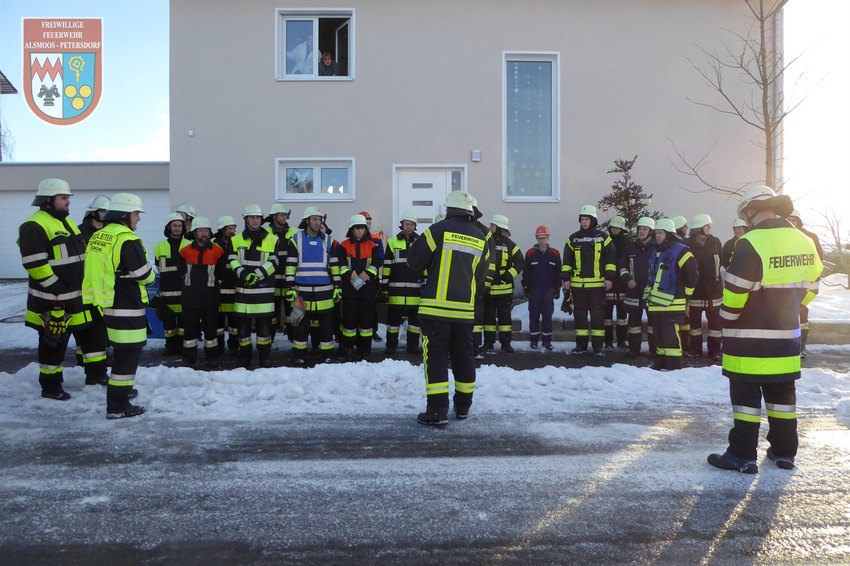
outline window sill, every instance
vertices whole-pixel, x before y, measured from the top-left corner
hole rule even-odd
[[[276,82],[350,82],[354,80],[354,77],[348,76],[334,76],[330,77],[320,76],[289,76],[285,77],[277,77]]]

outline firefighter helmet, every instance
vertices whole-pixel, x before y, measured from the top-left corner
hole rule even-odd
[[[48,178],[41,181],[38,186],[35,198],[32,203],[33,206],[39,206],[49,199],[58,195],[72,195],[69,184],[64,180],[56,178]]]
[[[222,230],[228,226],[236,226],[237,224],[235,218],[229,215],[225,215],[218,218],[218,230]]]
[[[588,216],[594,219],[597,219],[597,210],[595,206],[591,205],[582,205],[579,212],[579,217],[584,216]]]
[[[548,227],[544,225],[541,225],[536,228],[535,232],[535,236],[550,236],[550,231]]]
[[[247,204],[244,209],[242,215],[243,218],[249,216],[258,216],[262,217],[263,215],[262,208],[257,204]]]
[[[291,209],[289,209],[282,203],[276,203],[272,205],[269,215],[273,216],[276,214],[281,213],[286,214],[288,217],[291,213]]]
[[[124,212],[144,212],[141,198],[134,194],[128,193],[118,193],[113,195],[107,208],[107,211]]]
[[[746,211],[772,210],[776,214],[783,217],[793,214],[793,203],[788,195],[777,195],[774,190],[767,186],[763,185],[756,185],[748,188],[745,192],[737,208],[738,217],[748,221]]]
[[[105,210],[108,206],[111,199],[110,195],[104,194],[99,194],[92,199],[87,206],[86,211],[91,212],[96,211],[101,209]]]
[[[712,224],[712,220],[708,214],[695,214],[691,220],[690,227],[697,230],[707,225]]]
[[[624,217],[618,215],[613,217],[609,222],[609,227],[618,228],[622,230],[627,230]]]
[[[638,219],[637,227],[646,227],[651,230],[655,230],[656,223],[654,219],[650,217],[645,216]]]
[[[199,216],[194,218],[192,225],[192,231],[194,232],[200,228],[206,228],[212,231],[212,227],[210,221],[207,217]]]
[[[419,223],[418,222],[418,218],[416,214],[412,211],[405,211],[401,217],[400,222],[409,221],[415,224]]]
[[[679,215],[670,218],[674,224],[675,230],[679,230],[687,226],[687,219],[683,215]],[[656,224],[657,226],[657,221]]]
[[[509,220],[507,216],[500,214],[494,214],[490,222],[492,224],[500,228],[510,236]]]
[[[190,204],[186,202],[183,202],[176,207],[175,212],[181,212],[186,214],[190,218],[196,218],[197,214],[195,207]]]
[[[736,218],[733,223],[733,228],[736,227],[745,227],[746,229],[747,225],[748,227],[747,222],[740,218]]]
[[[474,214],[473,203],[471,195],[463,191],[454,190],[449,193],[445,205],[448,208],[454,208],[463,210],[470,214]]]
[[[349,230],[355,227],[360,226],[367,228],[366,217],[362,214],[355,214],[350,217],[349,224]]]
[[[663,231],[671,233],[675,233],[676,229],[675,224],[673,219],[667,218],[662,218],[655,222],[654,230],[657,231],[663,230]]]
[[[312,216],[318,216],[324,219],[325,215],[318,206],[308,206],[305,210],[302,216],[302,220],[306,220]]]

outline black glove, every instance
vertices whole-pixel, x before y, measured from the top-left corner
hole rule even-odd
[[[569,314],[573,314],[573,303],[571,293],[565,292],[564,298],[561,307],[561,311]]]
[[[503,273],[501,277],[501,283],[505,284],[509,284],[513,282],[514,278],[510,273]]]
[[[50,348],[56,348],[60,347],[66,342],[68,330],[67,324],[70,317],[63,308],[55,308],[42,314],[42,318],[44,322],[44,330],[41,337],[42,342]]]

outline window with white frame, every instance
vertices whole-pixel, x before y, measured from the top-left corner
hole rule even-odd
[[[557,53],[543,53],[505,52],[503,62],[503,199],[507,201],[555,201],[559,199],[559,57]]]
[[[323,200],[354,201],[354,159],[277,159],[277,201],[318,201]]]
[[[354,11],[349,9],[278,9],[277,43],[277,78],[281,80],[351,80],[354,76]]]

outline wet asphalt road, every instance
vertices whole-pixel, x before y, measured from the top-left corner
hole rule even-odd
[[[847,431],[826,414],[807,414],[801,424],[805,447],[794,472],[781,471],[765,460],[757,477],[710,469],[703,458],[722,444],[728,423],[727,407],[672,407],[662,412],[648,407],[579,414],[550,414],[529,419],[516,415],[477,416],[440,430],[419,426],[408,417],[369,415],[361,418],[319,416],[260,423],[184,422],[147,427],[142,419],[111,423],[89,420],[59,427],[48,415],[41,425],[2,423],[3,459],[0,469],[0,559],[4,564],[47,563],[80,564],[118,563],[187,564],[251,563],[560,564],[570,563],[687,564],[824,564],[850,561],[850,493]]]

